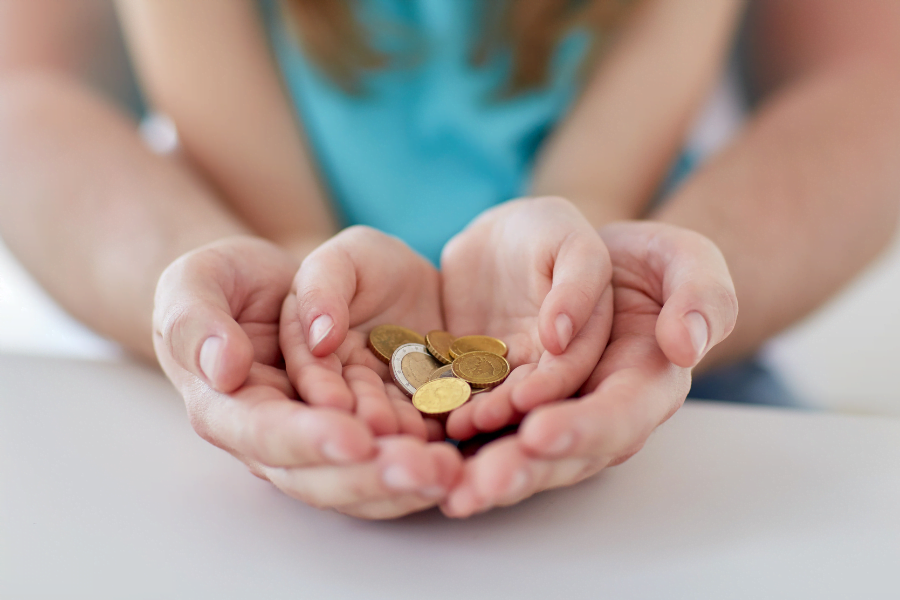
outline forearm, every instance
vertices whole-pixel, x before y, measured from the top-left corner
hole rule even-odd
[[[215,239],[248,232],[247,228],[225,210],[212,193],[183,165],[172,159],[151,154],[139,139],[135,125],[80,84],[57,75],[9,75],[0,88],[0,181],[4,181],[0,202],[0,236],[43,286],[72,314],[102,334],[110,336],[141,356],[152,357],[151,318],[155,285],[162,270],[180,254]]]
[[[718,244],[730,267],[740,305],[740,316],[733,334],[709,354],[701,369],[734,360],[755,351],[765,340],[813,310],[844,285],[881,251],[895,231],[900,203],[900,127],[900,81],[891,67],[852,62],[816,72],[779,92],[758,113],[734,145],[698,172],[652,217],[701,232]]]
[[[682,144],[688,128],[720,70],[743,4],[735,0],[652,0],[644,2],[588,81],[577,104],[541,150],[535,168],[533,191],[534,195],[559,194],[574,202],[591,223],[598,227],[612,220],[639,218],[643,215]]]

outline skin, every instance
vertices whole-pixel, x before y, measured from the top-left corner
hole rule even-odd
[[[290,380],[308,403],[348,410],[363,402],[387,407],[389,390],[394,387],[387,367],[366,348],[368,333],[376,324],[398,324],[420,332],[444,328],[456,336],[479,332],[506,340],[511,349],[508,359],[513,369],[507,381],[479,398],[488,398],[504,412],[489,417],[505,426],[513,413],[510,399],[515,399],[520,412],[573,394],[590,375],[608,341],[612,315],[611,265],[604,243],[583,216],[569,202],[555,197],[512,201],[486,212],[449,243],[443,253],[441,274],[399,240],[371,229],[358,227],[347,229],[306,257],[285,303],[281,321],[281,344]],[[470,437],[449,431],[454,438]]]
[[[297,261],[276,244],[246,235],[219,240],[182,256],[163,272],[157,289],[154,342],[163,369],[184,395],[190,422],[200,436],[244,462],[253,473],[272,482],[282,491],[309,504],[367,518],[389,518],[433,506],[458,478],[462,460],[455,448],[443,442],[427,443],[427,425],[404,399],[384,397],[384,384],[376,377],[376,384],[382,388],[382,401],[360,393],[356,404],[337,408],[300,402],[285,370],[279,346],[281,310],[297,270]],[[364,379],[349,377],[354,389]]]
[[[504,340],[510,348],[508,357],[512,370],[507,381],[481,397],[494,399],[494,405],[514,403],[520,411],[527,411],[541,404],[570,396],[577,390],[596,364],[608,341],[613,309],[610,282],[612,267],[606,247],[583,215],[567,200],[555,196],[511,201],[485,212],[446,245],[442,253],[443,305],[448,330],[452,335],[485,334]]]
[[[872,0],[850,4],[836,0],[758,0],[750,5],[747,25],[751,82],[763,101],[731,145],[696,172],[648,218],[696,230],[714,241],[725,254],[742,305],[741,318],[732,336],[713,351],[699,367],[701,371],[752,355],[767,339],[808,314],[853,279],[890,242],[900,215],[900,173],[893,167],[900,158],[900,74],[900,5],[889,0]],[[692,23],[707,23],[702,32],[681,21],[679,14],[667,13],[665,3],[651,3],[594,75],[580,100],[541,151],[535,173],[534,194],[558,194],[572,200],[597,227],[612,219],[643,217],[716,71],[711,65],[723,61],[739,3],[702,3],[707,16],[689,15]],[[648,36],[671,40],[670,53],[662,58],[641,42]],[[609,205],[621,207],[621,212],[611,212]]]
[[[513,504],[543,490],[574,484],[606,467],[622,463],[641,448],[652,431],[680,408],[690,387],[691,370],[710,348],[729,336],[737,316],[737,301],[725,262],[717,247],[698,233],[663,224],[648,222],[619,222],[599,230],[608,247],[614,269],[612,280],[616,300],[610,342],[583,388],[583,394],[575,400],[547,404],[528,412],[516,433],[488,444],[465,462],[462,478],[441,505],[442,512],[451,517],[467,517],[491,508]],[[697,346],[685,324],[684,315],[699,314],[709,326],[709,340]]]
[[[64,60],[76,43],[66,44],[44,25],[55,3],[45,0],[14,5],[0,24],[21,34],[0,36],[0,236],[44,285],[74,315],[142,356],[157,359],[181,392],[197,432],[244,460],[253,471],[306,502],[362,517],[387,518],[438,504],[454,517],[519,500],[543,488],[569,484],[628,457],[683,399],[692,364],[705,352],[707,365],[752,353],[764,339],[818,305],[862,268],[887,241],[896,224],[900,117],[896,4],[886,0],[846,3],[836,0],[764,0],[756,3],[751,31],[759,83],[767,102],[730,148],[695,175],[655,215],[660,254],[634,250],[647,240],[645,230],[601,231],[611,259],[616,300],[610,343],[578,401],[540,406],[527,415],[518,434],[491,444],[464,464],[454,449],[402,432],[373,437],[372,412],[300,404],[293,399],[272,332],[300,260],[335,232],[303,142],[294,118],[260,46],[259,22],[248,16],[246,0],[202,5],[122,0],[122,15],[144,88],[157,106],[175,117],[185,145],[181,158],[155,156],[144,148],[129,120],[87,85],[85,70]],[[599,64],[581,100],[540,153],[533,193],[569,198],[595,227],[642,215],[722,59],[739,8],[730,2],[685,4],[690,18],[679,18],[675,0],[655,0],[638,13],[607,59]],[[723,280],[729,274],[707,243],[661,223],[675,223],[704,234],[722,249],[741,301],[741,321],[728,341],[706,352],[727,333],[733,298]],[[214,48],[245,77],[224,77],[198,60],[197,48]],[[695,305],[652,285],[693,271],[686,292]],[[268,288],[260,289],[254,275],[277,264]],[[201,352],[210,336],[225,340],[214,352]],[[556,442],[570,432],[572,446]]]
[[[353,227],[344,230],[309,255],[295,276],[289,293],[283,304],[280,321],[280,342],[289,378],[303,399],[311,405],[358,411],[363,407],[372,416],[370,426],[376,435],[398,432],[398,423],[412,421],[416,428],[413,432],[425,437],[426,426],[431,432],[430,438],[444,440],[443,431],[437,422],[424,423],[420,415],[392,382],[388,367],[367,348],[368,334],[378,324],[398,324],[419,332],[442,328],[443,319],[440,309],[440,275],[432,265],[397,239],[367,227]]]

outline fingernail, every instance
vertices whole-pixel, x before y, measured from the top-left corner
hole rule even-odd
[[[573,446],[574,440],[574,434],[571,432],[564,432],[552,443],[548,445],[547,450],[548,453],[554,455],[560,455],[565,453]]]
[[[565,314],[560,314],[556,317],[555,326],[559,343],[563,352],[565,351],[571,339],[573,331],[573,324],[570,318]]]
[[[709,330],[706,320],[698,311],[693,311],[688,313],[683,317],[683,321],[689,333],[695,351],[696,361],[701,358],[708,344]]]
[[[353,462],[354,458],[341,447],[333,442],[327,441],[322,444],[321,449],[321,454],[328,460],[332,462],[344,464]]]
[[[517,498],[522,495],[523,495],[529,482],[529,475],[525,469],[521,469],[514,475],[506,494],[508,498]]]
[[[311,325],[309,330],[310,350],[312,350],[321,343],[330,332],[335,324],[333,320],[328,314],[323,314],[316,318]]]
[[[204,341],[201,347],[199,358],[199,362],[202,373],[211,383],[214,382],[218,372],[220,355],[223,342],[222,338],[215,336],[211,336]]]
[[[410,491],[415,490],[418,486],[412,475],[406,467],[399,465],[391,465],[385,469],[382,475],[382,479],[385,485],[392,489],[400,491]]]

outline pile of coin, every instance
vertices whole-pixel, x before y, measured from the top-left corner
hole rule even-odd
[[[412,398],[413,405],[421,412],[430,416],[443,416],[466,403],[472,395],[486,391],[502,383],[509,373],[510,366],[505,357],[508,351],[506,344],[500,340],[488,336],[472,335],[455,338],[445,331],[435,330],[424,336],[404,327],[393,325],[379,325],[369,333],[368,347],[378,358],[389,366],[394,381],[402,391]]]

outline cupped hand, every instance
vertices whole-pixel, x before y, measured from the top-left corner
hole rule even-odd
[[[454,335],[483,334],[499,338],[508,345],[511,372],[507,380],[493,390],[477,396],[450,415],[446,429],[451,438],[464,439],[481,432],[497,430],[516,421],[540,404],[570,396],[584,384],[599,360],[609,338],[613,309],[613,295],[610,283],[612,270],[607,249],[595,230],[572,204],[561,198],[546,197],[514,200],[487,211],[447,244],[442,255],[443,303],[448,330]]]
[[[275,245],[255,238],[235,237],[214,243],[184,255],[167,268],[158,281],[153,322],[155,349],[161,366],[183,396],[192,426],[203,438],[242,460],[255,475],[269,480],[286,493],[315,506],[333,508],[341,512],[365,518],[391,518],[434,505],[458,477],[461,460],[457,451],[446,444],[426,444],[423,427],[417,435],[393,435],[376,438],[363,415],[328,407],[311,406],[299,400],[284,369],[279,344],[279,322],[282,306],[297,268],[296,260]]]
[[[401,325],[422,334],[443,327],[440,296],[440,275],[431,264],[398,239],[367,227],[358,226],[346,229],[318,248],[305,259],[296,275],[283,307],[281,322],[281,345],[288,375],[303,399],[311,404],[353,411],[363,415],[376,435],[403,432],[429,439],[444,440],[443,428],[437,421],[424,419],[392,381],[389,370],[367,347],[369,332],[379,324]]]
[[[497,506],[514,504],[538,491],[570,485],[629,458],[642,447],[651,433],[681,406],[690,388],[691,370],[710,349],[731,334],[737,315],[737,301],[726,263],[717,247],[703,235],[655,222],[629,222],[609,225],[600,231],[612,257],[615,307],[610,343],[585,386],[581,397],[540,406],[525,417],[516,433],[488,444],[465,464],[462,478],[441,506],[447,516],[464,517]]]

